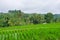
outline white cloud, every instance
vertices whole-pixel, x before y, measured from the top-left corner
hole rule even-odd
[[[39,12],[43,13],[46,12],[50,12],[48,11],[55,13],[60,13],[60,0],[0,0],[0,11],[2,11],[6,12],[8,10],[17,9],[21,9],[22,11],[31,13],[34,12]]]

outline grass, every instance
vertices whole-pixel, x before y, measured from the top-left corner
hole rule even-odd
[[[41,24],[31,25],[19,26],[10,27],[0,28],[0,40],[60,40],[60,23],[52,23],[50,24]]]

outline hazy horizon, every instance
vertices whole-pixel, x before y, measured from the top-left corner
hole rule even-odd
[[[0,12],[7,12],[9,10],[16,10],[14,9],[19,10],[21,10],[26,13],[43,13],[52,12],[54,14],[60,14],[60,0],[0,0]]]

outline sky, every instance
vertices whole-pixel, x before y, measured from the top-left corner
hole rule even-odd
[[[60,0],[0,0],[0,12],[7,12],[9,10],[16,10],[14,9],[19,10],[21,10],[26,13],[36,13],[34,12],[39,13],[44,13],[51,12],[55,14],[59,14],[60,12]]]

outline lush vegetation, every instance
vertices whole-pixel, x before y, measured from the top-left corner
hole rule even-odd
[[[0,40],[60,40],[60,15],[59,14],[57,15],[58,14],[54,14],[50,12],[49,12],[45,14],[41,14],[35,13],[29,14],[25,13],[20,10],[9,10],[8,13],[0,13]],[[58,15],[59,15],[59,16],[58,17]]]
[[[52,14],[54,13],[49,12],[45,14],[41,14],[35,13],[29,14],[28,12],[28,14],[23,12],[20,10],[9,10],[8,13],[0,13],[0,27],[4,27],[13,26],[19,26],[24,25],[37,24],[50,23],[55,23],[60,22],[60,17],[57,16],[56,18],[56,15]]]
[[[0,28],[0,40],[60,40],[60,23],[53,23],[49,24],[42,24],[32,25],[34,24],[30,25],[22,26],[18,26],[10,27]]]

